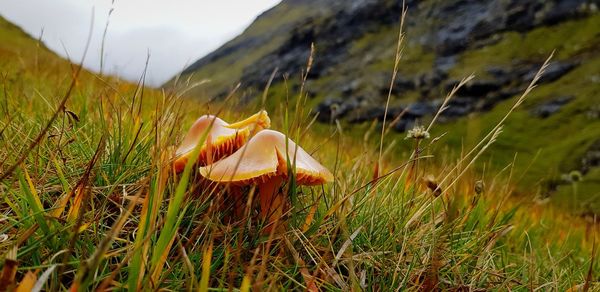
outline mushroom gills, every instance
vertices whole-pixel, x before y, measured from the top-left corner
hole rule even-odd
[[[189,160],[195,148],[201,141],[202,137],[206,135],[205,139],[199,153],[194,162],[201,166],[207,165],[224,158],[230,155],[243,146],[254,132],[270,127],[270,120],[266,111],[263,110],[242,121],[230,124],[215,116],[211,115],[205,115],[196,120],[184,138],[181,144],[176,151],[176,158],[173,165],[176,172],[182,172]]]

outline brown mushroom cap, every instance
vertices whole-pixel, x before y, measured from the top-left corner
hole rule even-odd
[[[219,160],[231,154],[241,147],[247,140],[253,131],[270,127],[270,120],[266,111],[261,111],[247,119],[236,123],[230,124],[215,116],[211,115],[205,115],[199,118],[192,126],[184,138],[180,146],[176,151],[176,159],[174,162],[174,167],[177,172],[182,171],[186,164],[192,152],[197,145],[204,134],[206,133],[206,139],[201,147],[197,162],[200,166],[203,166]]]
[[[277,176],[287,177],[288,173],[287,166],[287,158],[293,166],[295,156],[295,166],[296,180],[299,185],[317,185],[333,181],[333,175],[323,166],[313,158],[304,150],[282,133],[271,130],[262,130],[249,140],[245,146],[226,158],[210,165],[200,168],[200,173],[205,177],[213,181],[222,182],[227,182],[239,185],[245,185],[265,182]]]

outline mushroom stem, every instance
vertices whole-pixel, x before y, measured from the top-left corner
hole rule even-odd
[[[258,185],[259,192],[260,212],[260,219],[264,220],[265,227],[263,231],[267,234],[271,232],[275,224],[282,216],[284,212],[285,199],[283,195],[280,191],[280,188],[283,182],[283,177],[278,176]]]
[[[244,215],[246,202],[242,187],[233,185],[229,185],[227,191],[228,189],[229,200],[234,200],[228,202],[231,208],[228,213],[229,213],[225,221],[237,222],[243,219]],[[222,209],[226,209],[226,207]]]

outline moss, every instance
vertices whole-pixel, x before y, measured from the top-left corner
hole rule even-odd
[[[580,158],[592,143],[600,138],[600,120],[592,120],[584,113],[597,103],[600,93],[600,87],[591,85],[591,77],[600,66],[600,58],[595,58],[583,64],[556,82],[540,86],[533,91],[521,108],[508,119],[501,135],[481,161],[490,162],[495,169],[507,166],[516,158],[514,167],[516,180],[519,186],[531,189],[534,185],[539,185],[546,179],[556,179],[561,174],[580,167]],[[435,133],[450,132],[445,141],[456,150],[464,145],[468,149],[474,145],[497,123],[513,104],[517,96],[496,106],[492,111],[460,119],[454,123],[441,125],[436,128]],[[575,99],[563,107],[559,112],[543,120],[532,116],[530,112],[533,107],[552,98],[563,95],[573,95]],[[600,191],[600,182],[586,176],[585,193],[592,194]],[[561,189],[557,196],[567,196],[568,192]]]
[[[243,36],[246,38],[261,36],[267,34],[276,30],[280,27],[292,23],[302,21],[315,12],[309,6],[303,5],[294,5],[294,7],[289,7],[294,4],[282,2],[266,13],[268,13],[269,17],[258,17],[244,32]]]
[[[411,44],[405,46],[402,52],[401,59],[399,64],[398,71],[401,76],[417,76],[417,75],[429,72],[433,67],[435,56],[434,52],[426,51],[421,45]],[[392,43],[383,54],[378,54],[377,60],[376,60],[367,66],[366,71],[385,72],[392,72],[394,65],[396,44]]]
[[[549,56],[552,51],[556,50],[556,60],[565,59],[594,48],[597,48],[600,43],[600,14],[595,14],[587,18],[569,21],[552,26],[540,27],[524,34],[516,32],[507,32],[500,35],[501,40],[496,44],[468,51],[461,55],[459,63],[450,73],[456,76],[465,76],[473,72],[480,72],[487,67],[495,65],[509,65],[515,60],[543,60]]]

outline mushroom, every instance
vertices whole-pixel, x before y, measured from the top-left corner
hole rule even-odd
[[[260,212],[259,216],[266,224],[265,232],[270,232],[275,222],[280,219],[284,212],[285,198],[280,190],[281,185],[289,176],[288,163],[295,168],[295,182],[299,185],[319,185],[333,181],[333,176],[329,171],[295,143],[280,132],[269,130],[262,130],[249,140],[245,146],[226,158],[204,167],[199,168],[201,175],[210,180],[221,183],[228,183],[238,186],[257,185],[259,193]]]
[[[204,166],[213,162],[221,159],[233,153],[243,145],[252,134],[265,128],[270,127],[270,120],[266,111],[263,110],[242,121],[236,123],[230,124],[213,115],[204,115],[197,119],[188,132],[176,152],[176,158],[174,162],[174,168],[176,172],[181,172],[184,168],[194,149],[198,144],[205,133],[207,134],[196,161],[200,166]]]

